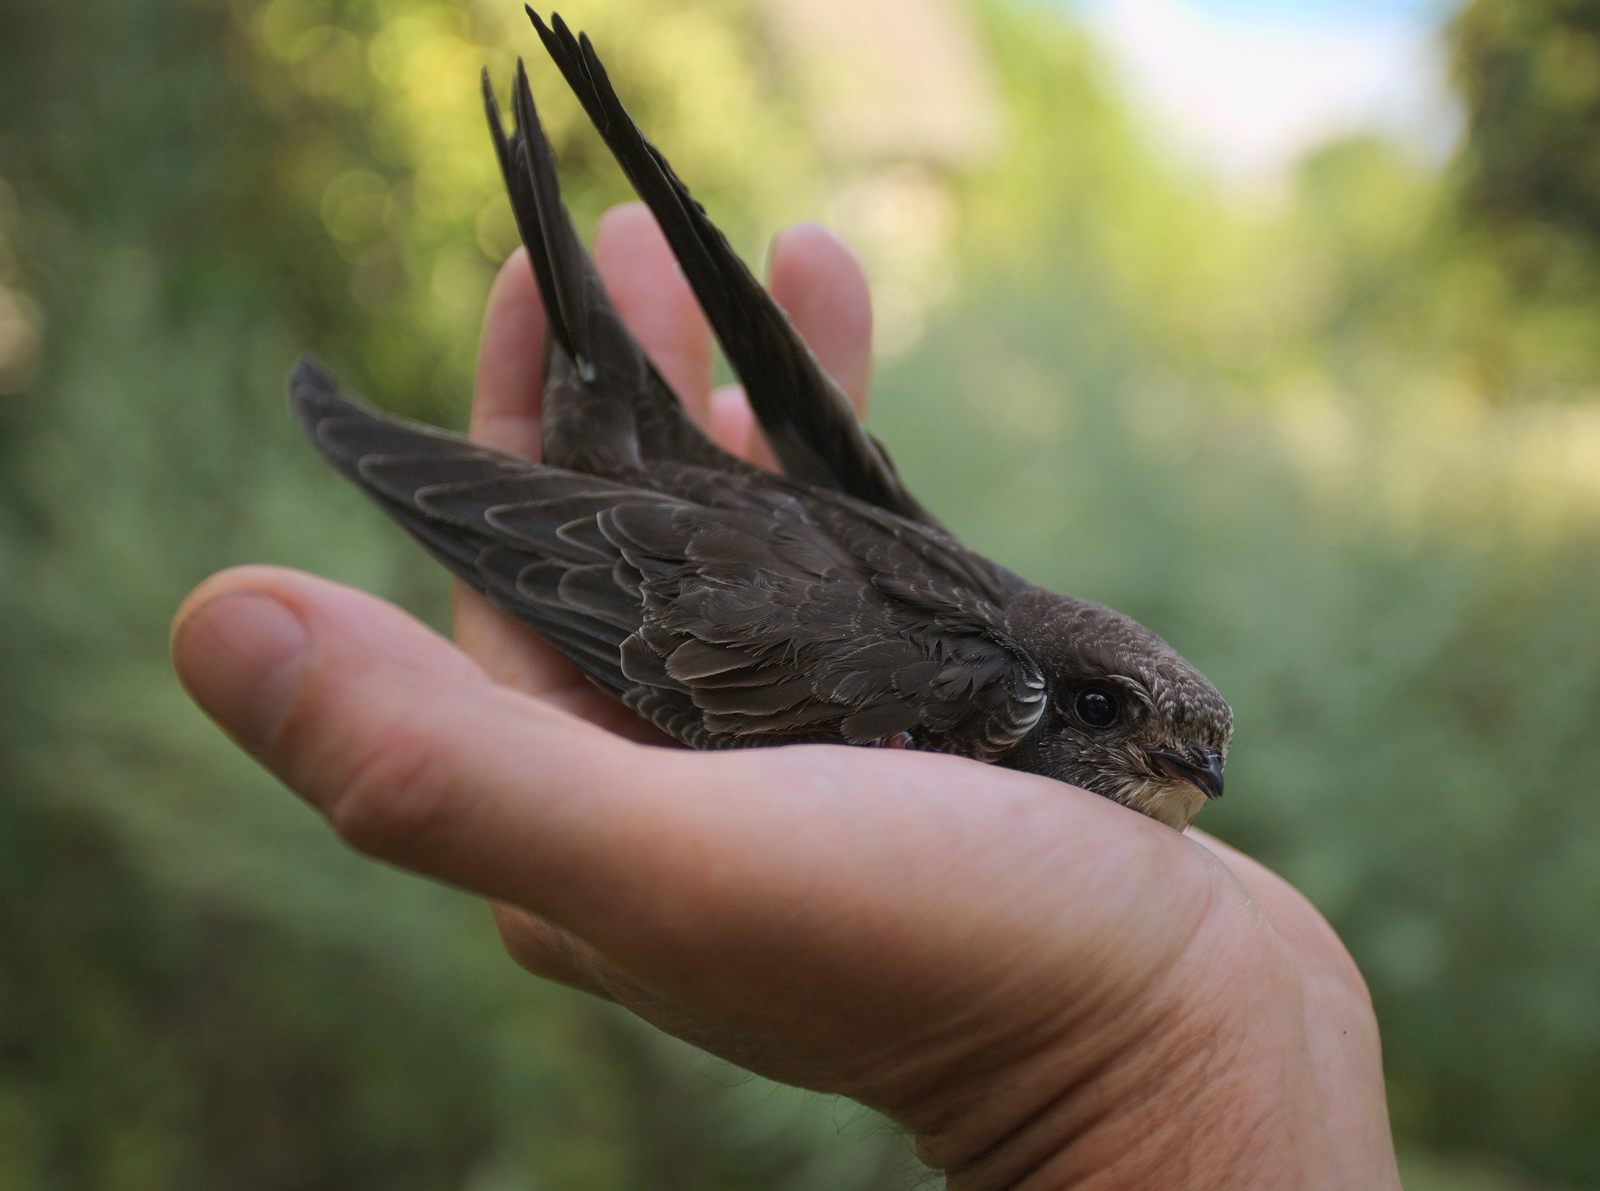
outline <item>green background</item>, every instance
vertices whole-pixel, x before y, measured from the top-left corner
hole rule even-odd
[[[840,1188],[915,1185],[925,1178],[891,1128],[852,1105],[770,1086],[651,1033],[605,1005],[525,979],[501,955],[480,905],[352,857],[186,704],[165,662],[166,621],[186,589],[218,567],[253,560],[307,567],[378,592],[442,623],[443,576],[312,458],[284,413],[281,380],[298,351],[315,350],[379,404],[455,426],[463,421],[481,299],[512,238],[477,107],[476,70],[537,48],[515,5],[476,0],[123,0],[110,6],[12,5],[0,20],[0,1180],[5,1188]],[[939,178],[951,215],[924,335],[879,368],[873,420],[915,490],[975,545],[1040,581],[1116,605],[1169,636],[1234,702],[1238,727],[1226,798],[1202,823],[1286,873],[1328,914],[1368,975],[1383,1026],[1393,1119],[1412,1188],[1600,1187],[1600,7],[1591,0],[1473,0],[1447,34],[1468,122],[1461,149],[1440,169],[1378,139],[1349,138],[1314,151],[1270,204],[1206,180],[1144,136],[1086,37],[1050,4],[986,0],[969,7],[1004,103],[1004,150]],[[568,14],[596,35],[636,115],[751,255],[784,222],[827,214],[848,168],[815,136],[802,90],[773,75],[749,4],[584,0]],[[625,193],[576,111],[540,71],[537,81],[581,222]]]

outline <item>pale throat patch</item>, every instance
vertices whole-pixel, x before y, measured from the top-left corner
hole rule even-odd
[[[1203,792],[1187,782],[1163,781],[1145,778],[1123,789],[1118,799],[1123,804],[1180,831],[1189,826],[1207,800]]]

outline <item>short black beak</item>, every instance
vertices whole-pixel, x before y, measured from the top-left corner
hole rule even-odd
[[[1221,798],[1224,788],[1222,756],[1214,750],[1191,747],[1184,750],[1156,750],[1149,754],[1150,760],[1159,771],[1169,777],[1192,784],[1211,800]]]

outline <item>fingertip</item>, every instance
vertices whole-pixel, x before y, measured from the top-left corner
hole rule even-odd
[[[222,596],[250,590],[272,591],[283,581],[297,577],[300,573],[289,569],[266,565],[251,564],[229,568],[207,577],[185,596],[174,614],[169,635],[169,644],[175,644],[184,627],[196,612]]]
[[[870,379],[872,323],[870,292],[864,271],[854,253],[837,235],[823,225],[807,222],[786,227],[774,240],[769,259],[769,288],[824,367],[850,397],[859,412],[865,409]]]
[[[490,292],[489,306],[493,307],[509,295],[516,294],[526,295],[537,303],[539,299],[536,281],[533,276],[526,246],[519,244],[514,247],[498,270]]]
[[[277,577],[271,568],[241,568],[214,576],[194,590],[175,614],[169,644],[172,664],[182,686],[199,707],[243,747],[257,755],[262,753],[289,705],[310,648],[310,629],[291,603],[281,598],[273,585]]]
[[[489,446],[536,458],[539,446],[539,414],[542,396],[543,338],[547,327],[543,307],[526,249],[520,246],[512,252],[494,279],[486,306],[475,384],[470,434]]]
[[[800,221],[781,229],[774,237],[769,256],[769,267],[776,269],[779,255],[793,254],[787,263],[803,276],[809,266],[819,278],[824,270],[852,270],[864,280],[864,275],[853,252],[845,241],[829,227],[817,221]]]
[[[647,206],[641,201],[634,200],[613,205],[601,214],[596,224],[596,242],[603,238],[642,244],[646,241],[656,241],[661,249],[667,249],[665,239]]]
[[[630,331],[694,420],[703,427],[707,424],[712,360],[711,330],[659,226],[644,204],[633,202],[610,208],[598,222],[593,253],[607,291]]]
[[[449,642],[403,610],[367,592],[295,569],[265,565],[249,565],[229,569],[207,578],[186,597],[175,615],[171,635],[174,660],[189,656],[184,641],[199,615],[211,607],[238,597],[257,596],[279,604],[302,623],[318,662],[340,667],[357,654],[403,658],[418,669],[427,667],[462,680],[483,680],[483,672]]]

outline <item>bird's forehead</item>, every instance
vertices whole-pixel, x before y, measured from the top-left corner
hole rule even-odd
[[[1175,656],[1176,668],[1161,668],[1147,676],[1145,684],[1159,719],[1168,729],[1175,742],[1194,743],[1224,749],[1231,735],[1231,710],[1213,686],[1197,671]]]
[[[1135,651],[1126,658],[1127,674],[1139,682],[1153,706],[1157,719],[1174,743],[1199,744],[1224,749],[1231,735],[1231,709],[1209,680],[1163,641],[1160,650],[1141,655]]]

